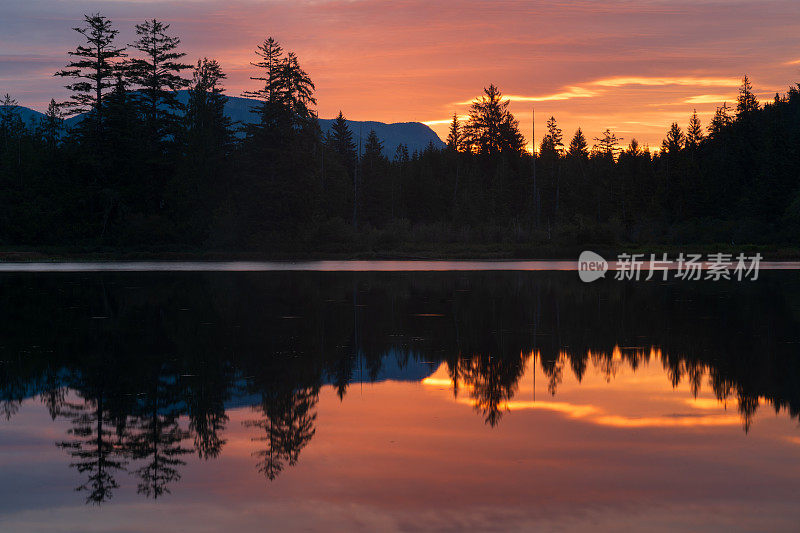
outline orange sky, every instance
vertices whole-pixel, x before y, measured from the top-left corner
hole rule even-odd
[[[491,82],[512,97],[512,107],[530,141],[532,104],[537,108],[537,142],[541,137],[547,116],[554,115],[565,132],[566,142],[579,125],[591,140],[608,126],[627,142],[632,138],[657,147],[672,120],[684,125],[694,107],[706,124],[715,106],[735,98],[739,77],[748,72],[762,100],[800,80],[800,3],[795,0],[607,1],[495,1],[437,2],[414,0],[236,0],[224,3],[207,0],[125,1],[35,0],[5,0],[0,25],[0,93],[10,92],[22,104],[42,110],[51,96],[64,97],[61,81],[50,76],[65,63],[65,51],[75,46],[77,35],[69,29],[78,23],[82,13],[100,10],[120,27],[122,42],[131,42],[133,24],[151,16],[170,22],[192,60],[202,55],[218,58],[229,75],[229,95],[254,86],[248,79],[253,48],[269,34],[297,53],[316,84],[320,117],[328,118],[342,110],[349,119],[427,122],[444,138],[451,113],[465,114],[468,102]]]

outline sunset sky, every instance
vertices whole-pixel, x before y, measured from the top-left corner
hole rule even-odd
[[[134,24],[153,17],[169,22],[192,62],[202,55],[218,59],[228,74],[227,93],[234,96],[255,86],[249,79],[254,47],[270,34],[298,56],[316,84],[319,117],[331,118],[341,109],[349,119],[389,122],[418,121],[427,123],[444,138],[452,113],[466,114],[468,102],[493,82],[512,100],[512,108],[530,142],[532,105],[536,106],[537,143],[541,138],[547,116],[554,115],[563,129],[566,143],[580,125],[590,140],[609,127],[627,142],[632,138],[656,147],[672,120],[684,126],[695,107],[706,125],[716,105],[734,100],[742,74],[750,75],[760,99],[767,100],[800,80],[800,2],[793,0],[659,1],[489,1],[437,2],[418,0],[242,0],[219,2],[199,0],[167,0],[161,1],[3,0],[0,22],[0,93],[10,93],[20,104],[42,110],[51,97],[64,99],[63,80],[51,77],[66,62],[66,51],[75,47],[79,36],[69,28],[79,24],[83,14],[98,11],[111,18],[121,31],[120,43],[132,42]]]

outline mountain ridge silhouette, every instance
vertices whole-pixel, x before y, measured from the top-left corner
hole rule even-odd
[[[389,158],[393,157],[398,146],[402,144],[407,146],[410,154],[414,152],[422,152],[431,144],[439,150],[446,145],[430,127],[420,122],[409,122],[387,123],[376,121],[360,121],[348,120],[348,125],[353,135],[353,142],[358,146],[360,138],[362,147],[365,143],[370,131],[374,130],[376,134],[383,144],[383,154]],[[253,123],[257,121],[257,115],[251,111],[258,104],[257,100],[241,97],[225,95],[226,100],[225,113],[235,124],[244,125]],[[44,113],[22,106],[16,107],[23,121],[29,128],[33,128],[40,118],[44,117]],[[319,118],[320,129],[324,134],[330,129],[335,119],[325,119]],[[66,119],[65,123],[69,129],[73,127],[83,119],[84,115],[82,114]],[[188,101],[188,90],[178,91],[178,100],[185,105]]]

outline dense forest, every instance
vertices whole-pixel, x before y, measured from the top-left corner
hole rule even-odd
[[[257,120],[248,125],[234,124],[224,114],[226,76],[217,60],[205,58],[190,66],[168,24],[152,19],[136,26],[136,42],[123,46],[111,21],[96,13],[75,28],[81,43],[69,53],[68,65],[58,73],[73,96],[65,103],[52,102],[44,118],[32,129],[22,121],[16,101],[8,94],[0,107],[0,246],[62,246],[77,250],[203,250],[268,253],[391,252],[433,246],[504,245],[532,250],[545,245],[712,244],[800,244],[800,84],[761,106],[745,76],[735,108],[722,105],[706,128],[693,113],[685,130],[675,122],[655,155],[632,139],[626,145],[609,129],[591,140],[579,128],[568,142],[552,116],[536,156],[525,151],[525,140],[499,89],[491,84],[471,105],[467,121],[454,116],[446,148],[412,153],[401,144],[388,159],[374,131],[363,146],[357,146],[341,112],[329,134],[322,134],[315,111],[314,84],[294,54],[269,37],[256,49],[251,91]],[[76,126],[65,128],[66,116],[81,116]],[[190,94],[185,105],[176,96],[184,89]]]

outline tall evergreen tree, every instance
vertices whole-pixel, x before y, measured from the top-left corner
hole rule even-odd
[[[246,127],[247,137],[243,147],[247,169],[245,174],[247,197],[242,199],[247,220],[260,229],[254,233],[274,235],[277,228],[298,230],[310,222],[320,201],[322,188],[322,165],[323,144],[315,110],[314,85],[308,74],[302,69],[296,56],[290,52],[285,54],[281,46],[270,36],[257,48],[256,53],[260,60],[252,64],[260,69],[260,75],[250,78],[264,84],[256,90],[243,93],[260,101],[252,110],[260,116],[258,122]],[[270,215],[264,217],[265,208]]]
[[[231,142],[231,120],[225,113],[225,107],[226,99],[222,83],[227,77],[216,60],[211,60],[204,58],[198,61],[194,70],[189,95],[185,118],[187,134],[188,150],[190,157],[218,157],[224,155],[228,149]]]
[[[227,78],[217,61],[204,58],[197,62],[189,91],[185,118],[185,152],[184,163],[171,190],[173,213],[184,233],[197,243],[202,243],[208,236],[217,199],[228,194],[228,180],[224,179],[228,157],[233,151],[232,121],[225,113],[226,99],[222,82]]]
[[[697,149],[704,138],[704,136],[700,120],[697,114],[696,110],[694,110],[689,122],[686,134],[685,143],[687,149],[693,150]]]
[[[379,225],[385,217],[390,203],[391,189],[391,184],[388,178],[388,161],[382,153],[383,144],[379,139],[375,131],[371,130],[364,145],[364,152],[360,162],[360,168],[359,199],[360,203],[359,210],[362,214],[361,219],[368,221],[375,225]]]
[[[723,103],[723,105],[717,108],[708,128],[709,137],[714,138],[717,136],[733,123],[733,119],[730,114],[730,109],[727,105],[727,103]]]
[[[71,99],[64,105],[69,115],[91,112],[87,120],[94,125],[94,131],[98,140],[102,137],[104,121],[104,98],[115,86],[115,75],[121,59],[126,56],[124,47],[119,48],[114,44],[119,31],[113,28],[111,20],[99,14],[84,15],[85,26],[72,28],[83,36],[86,44],[79,45],[75,50],[67,53],[74,59],[68,63],[67,67],[57,72],[56,76],[77,80],[65,86],[72,92]]]
[[[243,92],[243,96],[270,103],[278,101],[282,90],[282,82],[281,78],[282,66],[285,60],[282,46],[272,37],[268,37],[264,42],[256,47],[255,55],[261,59],[250,64],[257,68],[262,74],[254,77],[250,77],[251,80],[262,82],[264,85],[255,90]]]
[[[367,161],[380,157],[383,149],[383,143],[379,139],[375,131],[371,129],[364,146],[364,154],[362,160]]]
[[[456,151],[461,151],[461,147],[463,143],[462,129],[456,113],[454,112],[446,143],[449,149]]]
[[[353,174],[356,157],[356,148],[353,139],[353,135],[341,110],[333,122],[329,134],[329,145],[338,156],[350,175]]]
[[[616,154],[620,149],[618,145],[623,139],[617,136],[609,129],[607,129],[603,132],[601,137],[595,137],[596,144],[594,146],[594,150],[599,154],[608,157],[614,158]]]
[[[737,118],[746,116],[759,109],[759,103],[757,98],[753,92],[753,87],[747,75],[745,75],[742,80],[742,84],[739,89],[739,94],[737,98]]]
[[[589,154],[588,143],[580,127],[578,128],[575,133],[571,141],[567,150],[567,155],[573,158],[587,158]]]
[[[25,126],[19,113],[19,107],[16,99],[13,98],[7,93],[0,104],[0,138],[2,141],[2,147],[5,151],[9,150],[12,143],[18,141],[19,137],[25,132]]]
[[[15,173],[17,176],[16,182],[20,182],[19,170],[22,165],[23,140],[28,134],[27,129],[20,115],[17,101],[7,93],[0,104],[0,169],[7,162],[15,168]]]
[[[520,153],[524,145],[524,139],[519,129],[518,121],[512,115],[508,109],[510,101],[502,99],[502,94],[496,86],[492,84],[484,90],[484,95],[472,102],[469,112],[469,116],[464,133],[465,141],[471,151],[481,154],[494,155],[503,152]]]
[[[37,126],[37,130],[45,144],[51,152],[54,152],[64,129],[64,121],[61,106],[52,98],[45,114],[40,120]]]
[[[315,87],[309,76],[301,67],[295,54],[291,52],[285,54],[280,44],[270,36],[255,51],[260,60],[251,64],[260,69],[262,74],[250,79],[262,82],[264,86],[252,91],[244,91],[243,96],[260,100],[261,104],[254,110],[261,115],[261,127],[276,133],[279,129],[296,126],[306,127],[317,118],[311,107],[317,103],[313,95]]]
[[[684,147],[685,139],[683,132],[677,123],[673,122],[671,125],[666,137],[662,143],[662,150],[666,153],[671,154],[675,154],[681,151]]]
[[[177,51],[181,39],[167,35],[170,25],[154,19],[136,25],[137,40],[129,46],[139,51],[141,56],[130,60],[124,68],[130,85],[138,88],[146,124],[150,132],[151,138],[156,144],[168,137],[174,137],[178,132],[180,116],[185,107],[178,101],[177,91],[188,86],[190,81],[181,76],[181,72],[192,67],[179,61],[187,54]]]
[[[547,122],[547,133],[542,139],[539,152],[543,157],[545,153],[557,157],[562,153],[564,147],[562,130],[558,128],[556,120],[552,115]]]

